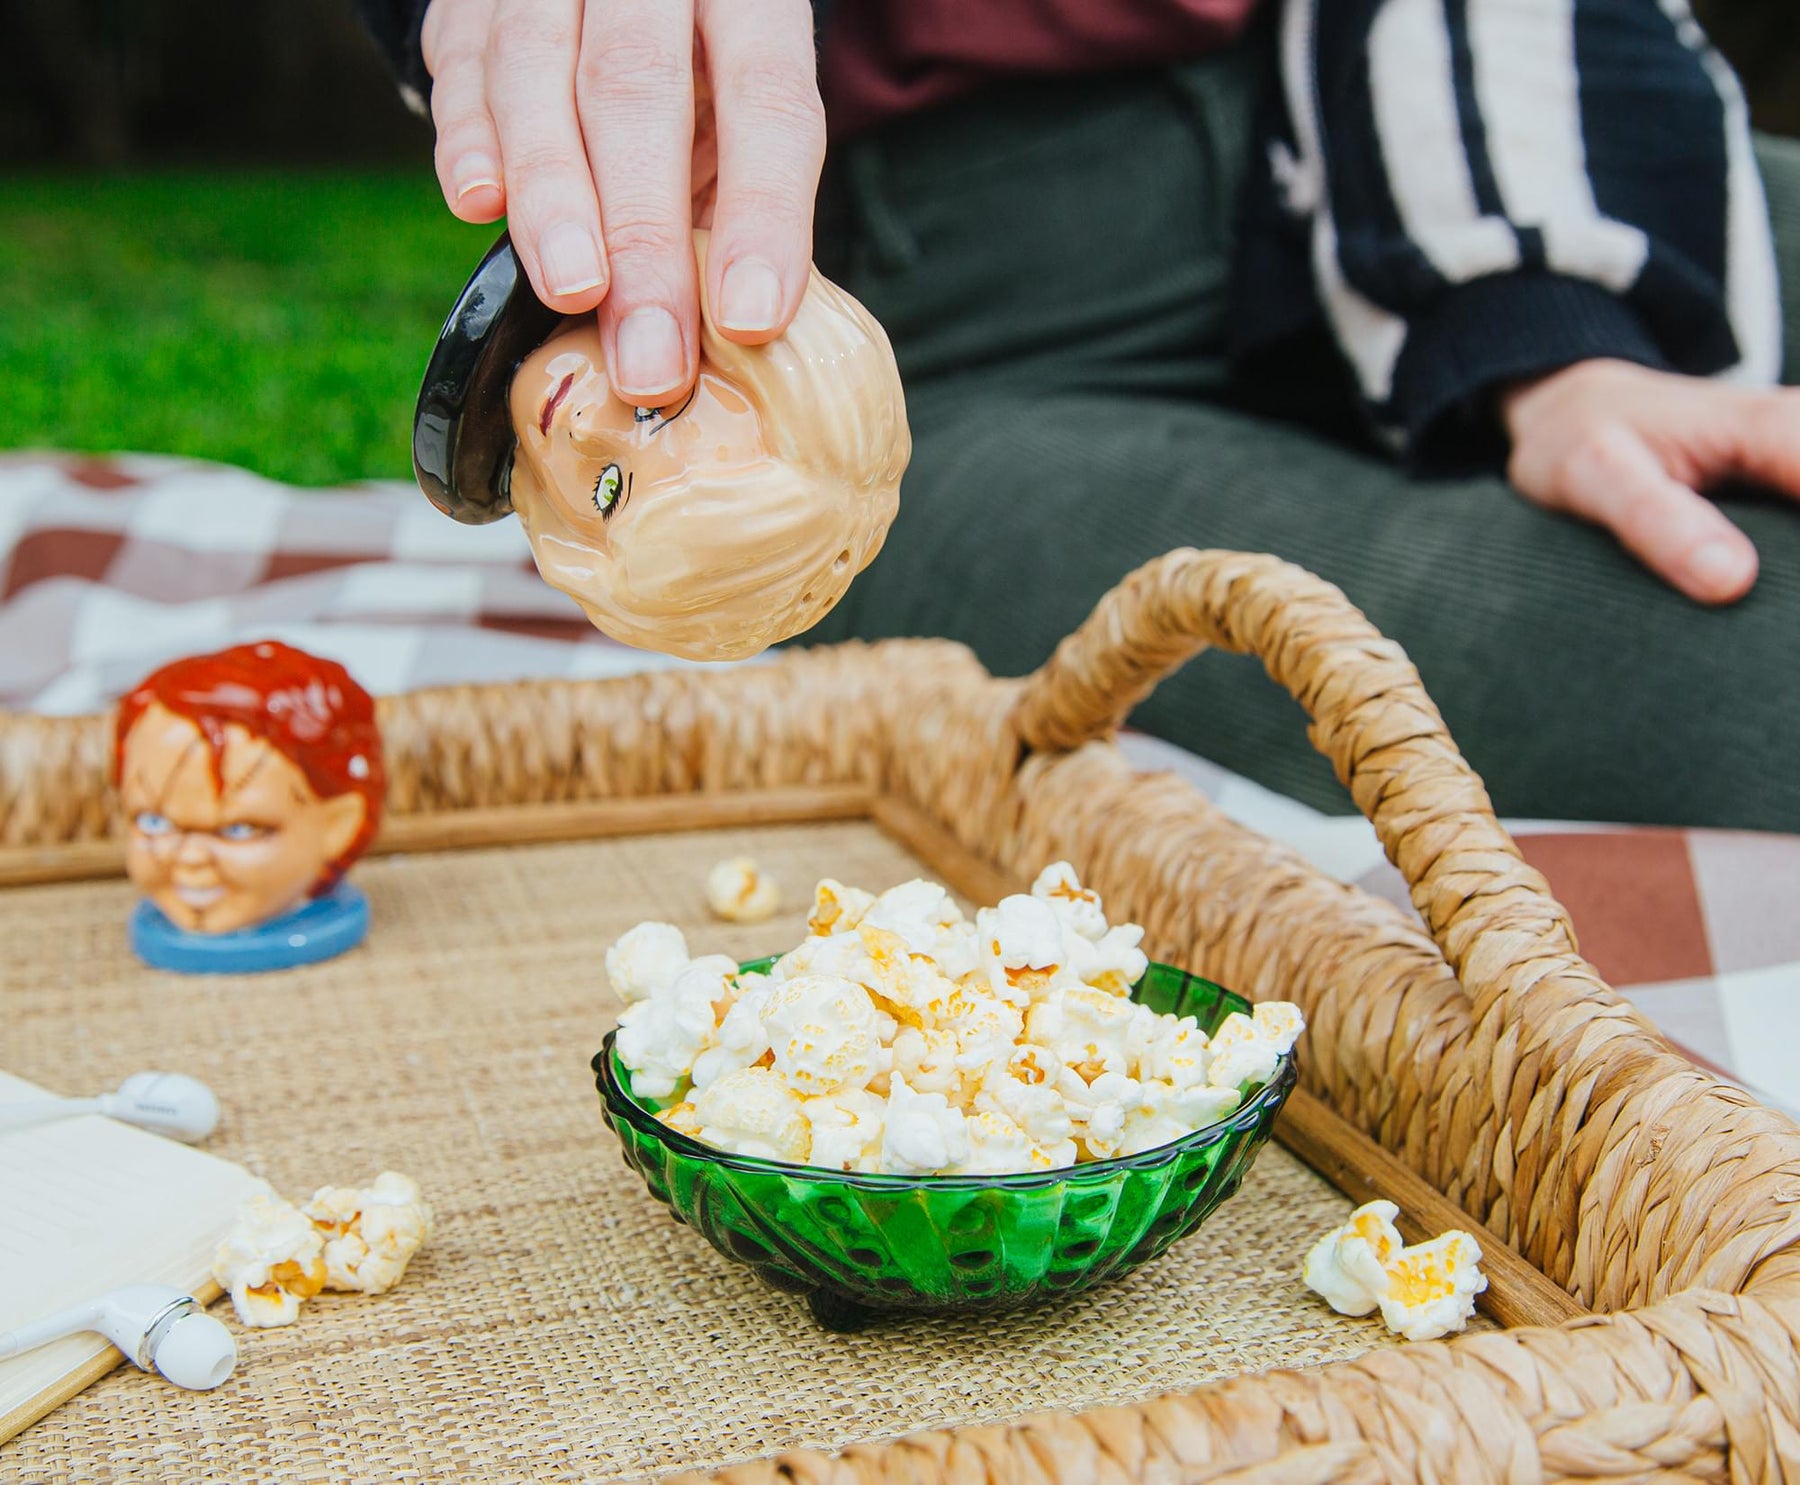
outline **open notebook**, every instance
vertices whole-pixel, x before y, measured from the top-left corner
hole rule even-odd
[[[234,1163],[98,1115],[90,1114],[0,1134],[0,1333],[129,1283],[167,1283],[205,1300],[218,1294],[209,1273],[212,1256],[242,1202],[263,1184]],[[121,1362],[120,1354],[96,1335],[78,1335],[0,1363],[0,1442],[11,1437]],[[0,1072],[0,1104],[44,1096],[44,1089]],[[145,1385],[169,1385],[147,1376]]]

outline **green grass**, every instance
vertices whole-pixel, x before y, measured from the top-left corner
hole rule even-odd
[[[465,226],[449,216],[428,171],[402,175],[164,175],[116,179],[33,179],[0,181],[0,281],[8,300],[0,315],[0,447],[170,452],[229,462],[286,482],[317,485],[371,477],[410,477],[410,418],[424,364],[454,296],[498,228]]]

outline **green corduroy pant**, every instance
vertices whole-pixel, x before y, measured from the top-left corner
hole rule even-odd
[[[1381,457],[1303,426],[1251,416],[1235,397],[1226,359],[1234,205],[1250,152],[1254,70],[1242,54],[1190,67],[1096,80],[1021,84],[904,120],[833,153],[821,202],[819,262],[876,314],[891,335],[906,385],[916,448],[887,547],[810,640],[928,634],[966,641],[996,674],[1030,671],[1133,566],[1182,544],[1273,552],[1329,578],[1408,652],[1501,812],[1522,816],[1800,830],[1800,503],[1750,491],[1723,501],[1761,550],[1762,575],[1748,599],[1724,611],[1698,608],[1640,569],[1605,532],[1533,508],[1497,477],[1418,479]],[[1247,658],[1206,654],[1160,688],[1133,723],[1324,810],[1348,810],[1348,797],[1306,741],[1301,710]],[[1785,268],[1790,376],[1800,347],[1800,144],[1763,140],[1763,163]]]

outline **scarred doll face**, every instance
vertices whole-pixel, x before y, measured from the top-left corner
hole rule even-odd
[[[329,866],[349,849],[365,819],[365,801],[355,792],[321,800],[300,769],[276,747],[234,723],[226,726],[224,750],[215,780],[210,746],[194,723],[153,702],[131,728],[123,748],[120,787],[127,825],[127,870],[132,880],[177,927],[191,932],[224,933],[269,920],[302,905]]]
[[[511,476],[510,501],[526,527],[541,575],[576,599],[600,629],[628,643],[696,659],[738,659],[805,630],[828,610],[879,548],[894,513],[898,482],[910,448],[898,383],[884,336],[855,302],[817,276],[795,331],[766,347],[725,346],[707,327],[698,384],[684,402],[653,410],[613,396],[592,319],[569,323],[521,364],[510,387],[510,407],[518,445]]]

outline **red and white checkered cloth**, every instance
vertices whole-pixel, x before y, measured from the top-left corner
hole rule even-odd
[[[618,645],[595,632],[571,602],[539,580],[517,522],[467,528],[442,517],[412,486],[386,482],[330,492],[294,490],[227,467],[148,455],[99,459],[0,455],[0,706],[69,714],[100,709],[162,662],[253,638],[275,637],[338,660],[377,694],[453,682],[612,675],[681,662]],[[1695,1059],[1754,1088],[1764,1100],[1800,1111],[1800,1105],[1800,837],[1509,822],[1528,861],[1542,870],[1573,915],[1585,954]],[[1324,816],[1167,744],[1134,735],[1124,745],[1145,766],[1175,768],[1242,823],[1295,846],[1324,870],[1406,905],[1405,889],[1363,820]]]
[[[572,602],[539,580],[517,521],[465,527],[440,515],[413,487],[388,482],[332,491],[299,491],[229,467],[153,455],[93,459],[0,455],[0,707],[66,714],[98,710],[160,663],[252,638],[277,638],[341,661],[373,692],[388,693],[446,682],[611,675],[675,662],[616,644],[595,631]]]

